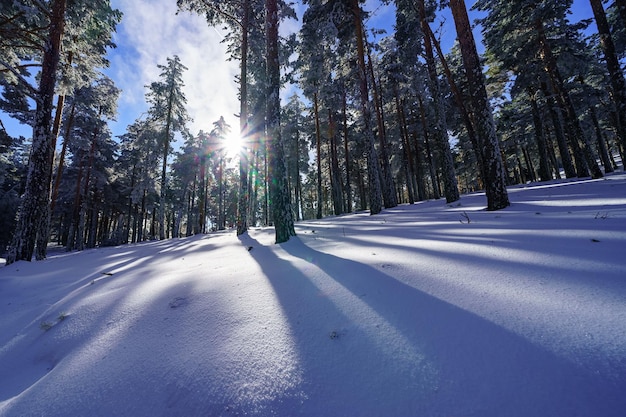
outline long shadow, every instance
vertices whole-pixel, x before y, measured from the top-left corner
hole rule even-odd
[[[80,261],[65,269],[64,275],[70,278],[64,283],[56,283],[44,274],[36,277],[37,282],[30,284],[29,288],[39,282],[50,285],[51,290],[55,287],[66,289],[58,298],[50,298],[51,304],[41,304],[24,311],[22,316],[36,318],[41,317],[41,321],[48,321],[54,326],[46,333],[37,328],[39,321],[35,320],[23,328],[15,329],[18,333],[5,335],[7,344],[0,352],[0,369],[7,374],[0,381],[0,403],[21,393],[49,375],[65,357],[70,356],[109,332],[117,334],[131,334],[134,324],[125,320],[129,308],[128,299],[140,290],[139,282],[147,281],[161,272],[152,267],[154,259],[175,258],[201,250],[203,254],[216,248],[214,243],[205,241],[211,236],[206,236],[176,241],[153,242],[128,246],[121,256],[112,256],[107,247],[79,253]],[[174,312],[177,305],[187,304],[195,295],[187,279],[180,282],[173,280],[170,285],[154,298],[151,304],[163,306],[165,312]],[[108,302],[99,301],[100,312],[93,312],[83,306],[79,312],[72,310],[81,301],[97,291],[101,293],[120,291],[120,296],[108,298]],[[16,263],[1,272],[25,280],[32,264]],[[71,407],[70,402],[66,397],[66,402],[60,401],[56,404],[58,412],[54,413],[48,404],[38,404],[46,415],[72,415],[61,407]],[[89,329],[83,328],[75,334],[64,330],[65,325],[76,320],[75,315],[89,323]],[[132,370],[121,369],[124,379],[137,377],[137,387],[141,386],[141,372],[134,374]],[[59,270],[55,268],[56,262],[53,257],[43,262],[48,262],[53,274],[58,276]],[[107,354],[104,358],[94,357],[91,366],[106,361]],[[60,312],[68,313],[67,317],[62,323],[56,319]],[[115,350],[117,342],[106,345],[105,351],[110,352]],[[11,348],[9,344],[23,345],[20,353]],[[68,262],[61,254],[57,260],[64,264]],[[85,263],[85,257],[93,256],[93,263]],[[131,264],[133,269],[129,275],[124,269]],[[44,291],[34,286],[35,295]],[[103,275],[101,271],[115,271],[110,275]],[[108,366],[116,368],[118,364],[109,362]],[[11,362],[7,360],[7,356],[17,358]],[[139,315],[137,322],[145,319],[143,315]],[[39,352],[44,350],[50,351],[42,356]],[[142,348],[141,338],[136,346]],[[107,415],[105,411],[99,410],[100,415]],[[201,241],[201,246],[191,245]],[[124,288],[132,288],[129,294]],[[107,368],[104,373],[113,372]],[[154,353],[147,349],[146,354]],[[118,412],[109,415],[122,415]],[[92,268],[85,271],[87,265]],[[42,343],[47,349],[41,348]]]
[[[258,262],[274,289],[292,329],[303,374],[303,390],[308,399],[292,415],[354,415],[354,410],[367,410],[365,416],[406,415],[557,416],[576,415],[621,416],[626,408],[626,373],[622,368],[614,379],[595,374],[540,347],[519,336],[480,317],[404,284],[384,273],[366,265],[313,250],[295,238],[275,249],[265,248],[251,237],[242,237],[242,242],[255,248],[249,253]],[[278,256],[284,250],[286,256]]]

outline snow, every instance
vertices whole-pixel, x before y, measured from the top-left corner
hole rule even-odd
[[[53,251],[46,261],[16,263],[0,269],[0,416],[569,416],[625,416],[626,401],[626,174],[621,173],[598,180],[559,181],[509,188],[511,207],[495,212],[486,211],[484,194],[464,195],[459,203],[447,205],[441,200],[400,206],[373,216],[363,213],[297,223],[298,237],[276,246],[272,229],[254,228],[240,239],[232,232],[69,253]]]

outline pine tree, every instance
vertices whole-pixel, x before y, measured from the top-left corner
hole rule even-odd
[[[294,226],[293,215],[287,185],[287,178],[284,161],[284,153],[280,125],[280,72],[278,42],[278,9],[277,0],[266,0],[266,27],[267,63],[267,73],[268,77],[266,123],[269,141],[269,169],[270,195],[275,231],[276,243],[282,243],[288,241],[290,237],[296,235]]]
[[[623,149],[626,149],[626,86],[622,69],[618,59],[607,18],[601,0],[590,0],[600,38],[600,42],[604,55],[609,76],[612,92],[611,96],[615,105],[616,112],[618,119],[618,135],[621,141]]]
[[[250,41],[250,34],[255,23],[254,4],[255,0],[177,0],[178,7],[182,9],[188,9],[206,16],[209,25],[225,24],[231,31],[228,38],[231,42],[232,55],[240,59],[239,93],[240,103],[240,134],[245,143],[250,137],[249,118],[248,76],[249,72],[248,64]],[[248,177],[249,169],[249,153],[247,148],[243,147],[240,154],[239,165],[240,182],[238,210],[237,231],[238,236],[245,233],[248,227],[248,214],[250,201]]]
[[[498,139],[496,134],[492,110],[488,100],[485,88],[484,77],[464,0],[451,0],[450,5],[455,23],[464,66],[470,92],[470,98],[475,121],[475,125],[481,148],[484,166],[486,194],[488,210],[499,210],[510,205],[507,192],[504,172]]]
[[[441,96],[438,76],[434,57],[432,40],[429,35],[430,31],[424,0],[418,0],[417,3],[418,14],[423,38],[426,63],[430,81],[429,85],[434,106],[436,143],[439,151],[443,175],[444,190],[447,203],[451,203],[460,199],[453,159],[449,143],[447,124],[445,118],[445,112],[443,106],[443,100]]]
[[[36,108],[32,119],[33,139],[25,190],[19,212],[18,224],[7,260],[8,265],[17,260],[30,260],[37,247],[36,259],[43,259],[46,255],[49,230],[49,205],[53,159],[59,123],[52,116],[54,96],[58,87],[57,80],[62,77],[61,90],[68,90],[79,78],[90,79],[86,75],[98,65],[107,65],[102,57],[111,44],[110,35],[121,16],[119,12],[110,8],[108,0],[93,2],[56,0],[45,4],[29,1],[21,3],[4,1],[0,7],[0,19],[4,33],[0,42],[0,63],[7,69],[9,76],[3,75],[3,83],[13,84],[8,93],[27,94],[35,100]],[[38,77],[38,88],[33,87],[28,80],[28,68],[41,64],[41,70]],[[57,120],[60,120],[63,100],[57,102]],[[95,14],[101,22],[93,27]]]
[[[160,75],[161,80],[150,84],[146,99],[151,106],[149,110],[150,117],[162,125],[162,138],[161,142],[162,154],[161,186],[159,208],[159,236],[161,240],[166,238],[165,229],[165,209],[166,203],[168,158],[175,132],[185,132],[186,124],[189,120],[185,106],[187,102],[183,90],[184,84],[182,78],[183,72],[187,69],[176,54],[173,58],[167,58],[167,65],[157,65],[162,71]]]
[[[369,100],[369,93],[365,60],[365,50],[362,11],[359,4],[359,0],[351,0],[350,6],[354,21],[355,35],[354,33],[357,49],[357,60],[360,100],[360,109],[364,127],[365,143],[367,151],[367,167],[369,186],[369,202],[370,214],[374,215],[382,212],[382,191],[380,179],[378,156],[371,127],[371,112]]]
[[[25,260],[30,261],[34,253],[38,231],[47,235],[48,217],[47,209],[49,201],[52,161],[54,153],[54,146],[51,133],[53,101],[60,54],[61,42],[64,29],[66,4],[66,0],[54,0],[51,7],[49,33],[46,38],[37,98],[35,117],[33,127],[33,140],[25,191],[20,209],[17,227],[7,261],[7,265],[19,260]],[[46,248],[41,248],[37,256],[37,260],[45,258]]]

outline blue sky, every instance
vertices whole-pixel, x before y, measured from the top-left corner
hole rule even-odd
[[[127,126],[142,115],[147,109],[145,102],[145,86],[158,79],[159,73],[158,64],[165,64],[167,58],[177,54],[188,69],[184,75],[185,91],[188,102],[188,111],[193,120],[190,129],[194,135],[201,130],[210,131],[214,122],[222,115],[236,132],[239,120],[235,117],[239,110],[235,77],[238,73],[238,62],[227,62],[226,46],[221,43],[223,34],[220,28],[209,28],[202,17],[186,13],[176,14],[175,0],[112,0],[112,6],[119,9],[125,14],[114,39],[118,47],[109,53],[110,67],[104,71],[122,90],[117,121],[109,124],[115,136],[123,134]],[[394,19],[393,7],[380,5],[378,0],[368,0],[364,8],[374,14],[368,23],[368,27],[392,27]],[[445,22],[442,28],[444,48],[450,48],[456,36],[452,19],[449,13],[444,13]],[[3,123],[10,134],[31,137],[31,128],[19,124],[0,113]],[[574,0],[572,21],[592,17],[589,0]],[[282,30],[289,32],[297,30],[298,22],[289,21],[282,24]],[[469,7],[474,2],[466,0]]]

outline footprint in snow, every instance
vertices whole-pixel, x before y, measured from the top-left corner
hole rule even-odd
[[[176,297],[169,303],[169,307],[173,309],[181,307],[187,304],[188,302],[186,298],[184,297]]]

